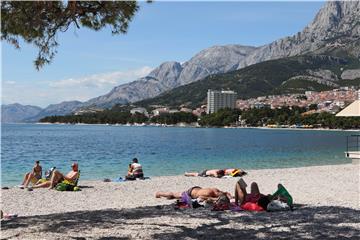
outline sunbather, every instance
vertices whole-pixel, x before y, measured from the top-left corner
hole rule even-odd
[[[219,196],[223,194],[227,195],[229,199],[232,197],[230,193],[226,192],[224,192],[216,188],[202,188],[198,186],[195,186],[186,191],[185,192],[193,199],[207,200],[211,200],[213,201],[217,200]],[[182,192],[157,192],[155,196],[157,197],[155,198],[159,198],[163,197],[169,199],[181,199]]]
[[[185,172],[185,176],[192,176],[209,177],[217,177],[219,178],[224,176],[225,172],[224,170],[218,169],[213,169],[211,170],[204,170],[200,172]]]
[[[31,181],[32,184],[36,184],[36,183],[40,178],[41,180],[42,174],[42,168],[40,164],[40,161],[36,160],[38,161],[35,161],[35,164],[33,168],[32,172],[29,172],[25,174],[22,184],[20,187],[23,188],[28,186]]]
[[[204,170],[200,172],[185,172],[185,176],[193,176],[208,177],[206,176],[212,177],[216,177],[231,176],[235,177],[239,176],[243,176],[247,174],[244,170],[240,169],[232,168],[228,168],[230,169],[220,169]]]
[[[241,177],[240,180],[236,183],[235,188],[235,204],[239,206],[244,210],[259,211],[267,210],[267,205],[270,203],[271,199],[271,195],[265,195],[261,193],[260,192],[259,188],[256,182],[252,182],[251,185],[250,193],[247,193],[246,189],[247,185],[243,180]]]
[[[48,187],[50,189],[54,188],[56,185],[64,180],[69,180],[67,181],[74,182],[78,177],[79,172],[78,169],[78,164],[76,163],[74,163],[71,165],[72,169],[68,174],[64,175],[57,170],[55,170],[52,172],[50,180],[36,185],[32,187],[35,188],[46,188]]]

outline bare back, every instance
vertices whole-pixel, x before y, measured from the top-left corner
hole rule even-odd
[[[206,176],[212,176],[216,177],[217,176],[217,172],[220,170],[217,169],[213,169],[211,170],[207,170],[206,172]]]
[[[238,170],[233,168],[231,169],[225,169],[224,171],[225,175],[230,175],[231,174],[236,170]]]
[[[219,189],[215,188],[194,188],[191,192],[191,197],[195,199],[196,198],[215,198],[220,196],[221,192]]]
[[[40,178],[42,175],[42,167],[39,165],[35,165],[33,169],[33,173],[35,176]]]

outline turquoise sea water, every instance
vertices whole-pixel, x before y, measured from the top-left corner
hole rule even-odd
[[[1,185],[13,185],[20,184],[23,174],[31,169],[35,160],[40,160],[44,171],[54,165],[61,171],[66,172],[70,170],[71,161],[78,161],[82,172],[81,179],[95,179],[112,178],[125,175],[129,163],[133,157],[137,157],[144,167],[145,175],[152,176],[182,174],[186,171],[198,171],[204,169],[232,167],[238,167],[246,169],[280,168],[317,165],[351,163],[344,156],[344,151],[346,147],[346,137],[351,132],[333,131],[307,131],[251,129],[192,128],[107,126],[101,125],[52,125],[30,124],[2,124],[1,149]]]

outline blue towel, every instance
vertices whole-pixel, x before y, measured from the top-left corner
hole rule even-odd
[[[113,181],[111,182],[125,182],[126,180],[121,178],[120,176],[119,178],[111,180]]]

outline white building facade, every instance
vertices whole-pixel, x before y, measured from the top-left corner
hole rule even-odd
[[[211,90],[209,89],[207,93],[207,114],[215,113],[216,112],[220,109],[225,108],[229,108],[234,109],[236,104],[237,94],[236,92],[228,90],[227,91],[221,90],[223,91]]]

